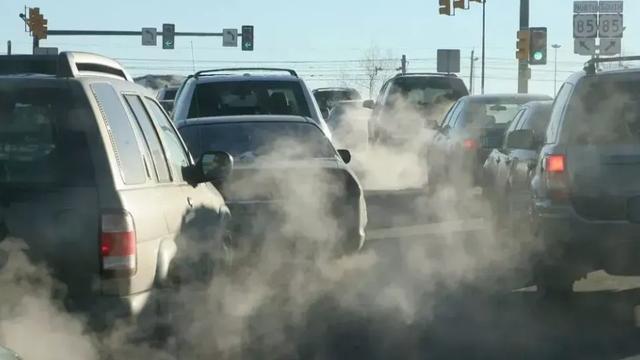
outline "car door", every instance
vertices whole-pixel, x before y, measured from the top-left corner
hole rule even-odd
[[[172,182],[181,189],[187,207],[184,215],[169,220],[170,224],[180,236],[197,236],[197,240],[202,240],[210,244],[221,240],[225,230],[225,224],[229,215],[224,200],[221,195],[213,185],[209,183],[193,185],[187,183],[182,174],[182,169],[191,165],[192,161],[184,143],[166,114],[157,102],[147,96],[144,100],[148,110],[157,126],[161,141],[166,151]]]
[[[514,131],[520,129],[524,121],[530,112],[529,108],[523,107],[515,116],[506,132],[502,147],[495,152],[496,156],[495,191],[500,194],[504,194],[504,190],[506,190],[514,163],[518,161],[518,157],[520,149],[513,149],[508,146],[508,139],[510,134]]]
[[[452,119],[459,114],[459,110],[462,106],[461,101],[457,101],[448,111],[433,137],[432,143],[429,147],[428,154],[429,163],[428,164],[431,171],[442,174],[445,170],[446,164],[447,142],[450,129],[451,130],[453,122]]]

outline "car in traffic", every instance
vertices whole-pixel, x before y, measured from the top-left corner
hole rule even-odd
[[[529,205],[531,201],[531,181],[538,158],[538,153],[544,141],[544,137],[551,114],[552,101],[535,101],[524,104],[511,122],[505,133],[504,139],[501,147],[492,150],[483,166],[483,194],[491,203],[496,224],[516,235],[521,230],[527,230]]]
[[[177,86],[168,86],[168,85],[159,90],[156,97],[159,103],[160,103],[167,113],[171,113],[173,110],[174,101],[179,87]]]
[[[344,101],[359,100],[361,99],[361,95],[356,89],[343,87],[330,87],[326,88],[313,89],[313,95],[317,103],[324,118],[327,119],[330,112],[336,104],[337,102]]]
[[[463,96],[468,95],[468,91],[463,81],[453,74],[428,73],[409,73],[405,74],[399,74],[388,80],[382,86],[376,101],[368,100],[364,101],[363,106],[373,110],[369,125],[369,138],[371,143],[394,144],[403,144],[416,138],[425,128],[425,124],[429,124],[439,121],[453,103]]]
[[[151,93],[135,83],[118,62],[95,54],[75,52],[63,52],[58,55],[13,55],[0,57],[0,225],[3,235],[25,241],[29,259],[50,269],[54,279],[65,285],[67,309],[87,314],[90,325],[100,328],[112,326],[118,317],[154,321],[163,310],[155,307],[154,291],[170,282],[179,257],[192,251],[194,241],[205,242],[213,254],[221,256],[229,211],[221,195],[209,182],[225,177],[228,168],[209,165],[229,163],[228,153],[203,153],[198,162],[194,162],[169,118]],[[197,230],[206,234],[206,238],[195,238],[194,224],[202,224]],[[153,315],[144,319],[139,316],[144,312]]]
[[[231,176],[221,189],[233,216],[234,229],[233,234],[234,242],[239,245],[239,254],[254,253],[256,246],[261,247],[267,233],[279,238],[293,237],[301,244],[299,237],[323,241],[339,254],[347,254],[361,249],[364,243],[367,214],[363,190],[356,175],[347,165],[351,159],[349,150],[336,150],[314,120],[302,116],[268,115],[240,115],[221,117],[207,117],[187,120],[178,124],[178,128],[190,150],[196,156],[215,149],[227,152],[234,157],[234,166]]]
[[[431,143],[427,146],[428,184],[430,189],[435,190],[438,185],[445,182],[464,187],[482,185],[483,166],[490,152],[494,149],[501,147],[505,132],[523,104],[533,101],[551,100],[550,96],[530,94],[492,94],[490,95],[475,95],[462,97],[450,108],[437,128]]]
[[[366,149],[368,142],[368,122],[371,115],[371,110],[363,107],[361,100],[337,101],[329,113],[329,115],[326,121],[332,133],[334,141],[340,147],[352,150],[357,150]]]
[[[175,123],[179,124],[192,119],[209,117],[243,115],[283,115],[302,116],[312,119],[323,131],[327,137],[331,138],[331,133],[310,90],[305,83],[294,70],[271,68],[231,68],[225,69],[201,70],[189,76],[183,83],[179,90],[175,101],[173,117]]]
[[[613,70],[600,70],[601,64],[614,61],[640,60],[640,56],[619,58],[595,59],[588,62],[584,70],[570,76],[560,88],[552,109],[551,118],[540,153],[531,186],[533,195],[531,212],[532,234],[542,248],[535,260],[534,281],[542,292],[571,292],[575,281],[593,270],[603,270],[614,275],[636,275],[640,273],[640,245],[637,234],[640,230],[640,91],[640,70],[636,68]]]

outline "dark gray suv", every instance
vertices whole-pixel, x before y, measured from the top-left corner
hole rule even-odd
[[[87,312],[96,320],[105,316],[127,316],[139,314],[150,302],[152,291],[166,282],[181,254],[188,254],[196,234],[204,233],[210,251],[219,251],[229,212],[220,193],[208,182],[225,176],[229,171],[230,157],[223,153],[204,153],[200,161],[194,162],[164,110],[147,90],[136,84],[116,61],[92,54],[63,52],[58,56],[0,56],[0,227],[4,238],[18,238],[26,243],[28,258],[51,269],[53,276],[65,284],[68,292],[66,299],[69,309]],[[206,228],[192,228],[206,223]]]

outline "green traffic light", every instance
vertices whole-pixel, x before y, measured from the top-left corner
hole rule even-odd
[[[538,61],[542,60],[544,55],[543,54],[541,51],[537,51],[533,53],[533,60],[534,58],[537,62]]]

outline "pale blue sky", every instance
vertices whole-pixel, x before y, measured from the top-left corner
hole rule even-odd
[[[56,46],[63,50],[78,50],[98,52],[121,60],[135,76],[150,73],[175,73],[186,74],[191,72],[191,41],[193,46],[197,69],[248,64],[239,62],[270,61],[269,65],[288,65],[299,70],[311,86],[337,85],[344,79],[351,84],[364,76],[357,62],[370,47],[377,46],[383,55],[399,59],[403,52],[409,58],[409,71],[434,71],[437,48],[460,48],[463,56],[462,75],[468,82],[470,52],[473,48],[480,57],[481,41],[481,5],[473,2],[470,10],[460,11],[452,17],[438,15],[436,0],[383,1],[379,0],[335,0],[313,1],[291,0],[217,0],[146,1],[138,0],[40,0],[27,2],[26,6],[39,6],[48,20],[50,29],[97,29],[138,30],[142,27],[160,27],[163,22],[176,23],[176,31],[204,31],[219,32],[223,28],[250,24],[255,25],[255,52],[243,52],[238,48],[222,48],[220,38],[176,38],[176,47],[173,51],[141,46],[139,37],[52,37],[42,42],[41,46]],[[515,33],[518,27],[518,0],[487,0],[487,92],[514,92],[516,87]],[[559,81],[581,66],[586,58],[573,55],[572,24],[573,0],[531,0],[531,26],[546,26],[549,30],[549,44],[556,43],[563,45],[558,54]],[[0,8],[0,53],[4,53],[6,40],[12,40],[14,54],[31,52],[31,40],[17,14],[23,11],[24,2],[15,0],[1,0]],[[631,14],[640,14],[640,1],[626,1],[625,6],[627,28],[623,45],[625,55],[638,53],[640,27],[631,18]],[[553,49],[549,48],[549,65],[534,67],[530,90],[549,94],[553,93]],[[476,66],[476,75],[480,75],[480,62]],[[479,78],[475,85],[479,93]]]

